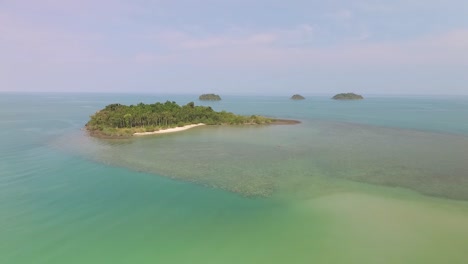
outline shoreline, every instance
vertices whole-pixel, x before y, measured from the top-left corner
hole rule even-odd
[[[273,123],[272,121],[271,125],[292,125],[299,124],[302,122],[298,120],[288,119],[273,119]]]
[[[178,132],[183,131],[196,127],[206,125],[203,123],[197,123],[199,124],[184,125],[186,126],[172,128],[157,130],[159,131],[147,132],[141,132],[133,133],[134,136],[140,136],[157,134],[161,134]]]
[[[180,127],[169,128],[165,129],[161,129],[157,131],[147,132],[136,132],[132,134],[120,135],[108,135],[98,131],[91,130],[85,129],[90,135],[97,138],[108,139],[127,139],[133,136],[137,136],[135,137],[150,135],[163,134],[179,132],[187,130],[195,127],[207,125],[203,123],[199,123],[197,124],[193,124],[187,125]],[[300,124],[302,121],[287,119],[272,119],[272,122],[267,124],[259,124],[262,125],[293,125]],[[242,124],[245,125],[260,125],[258,124],[252,124]]]
[[[157,131],[149,132],[139,132],[133,133],[133,136],[141,136],[159,134],[172,133],[184,131],[195,127],[207,125],[203,123],[197,123],[199,124],[184,125],[186,126],[172,128],[162,129]],[[289,125],[300,124],[301,122],[297,120],[281,119],[274,119],[272,123],[268,124],[271,125]]]

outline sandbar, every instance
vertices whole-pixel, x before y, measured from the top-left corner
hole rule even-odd
[[[157,130],[159,131],[147,132],[142,132],[134,133],[133,135],[137,136],[146,135],[158,134],[171,133],[178,132],[182,131],[187,130],[194,127],[205,125],[204,123],[197,123],[199,124],[184,125],[186,126],[172,128]]]

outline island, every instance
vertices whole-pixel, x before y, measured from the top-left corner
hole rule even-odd
[[[215,94],[203,94],[199,96],[199,100],[204,101],[220,101],[221,99],[221,97],[219,95]]]
[[[296,124],[301,122],[293,120],[274,119],[256,115],[244,116],[224,111],[214,111],[211,107],[205,106],[197,106],[192,102],[182,106],[179,105],[175,102],[167,101],[163,103],[158,102],[153,104],[147,104],[141,103],[134,105],[110,104],[90,117],[89,122],[85,125],[85,129],[93,136],[105,138],[122,138],[139,135],[174,132],[183,130],[202,125],[234,125],[289,124]]]
[[[304,97],[303,96],[298,94],[294,94],[290,99],[295,100],[303,100],[306,98]]]
[[[332,99],[337,100],[360,100],[364,99],[363,96],[353,93],[339,93],[341,94],[336,94],[336,95],[332,97]]]

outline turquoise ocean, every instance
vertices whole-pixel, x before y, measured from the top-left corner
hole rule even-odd
[[[304,101],[291,101],[288,97],[246,96],[224,96],[221,102],[199,102],[196,95],[39,93],[0,93],[0,264],[192,263],[468,263],[468,97],[430,96],[385,97],[368,96],[363,101],[335,101],[326,96],[308,96]],[[255,114],[302,121],[296,125],[244,126],[203,126],[176,133],[117,140],[91,138],[82,130],[90,115],[111,103],[129,104],[163,102],[168,100],[183,104],[190,102],[240,114]]]

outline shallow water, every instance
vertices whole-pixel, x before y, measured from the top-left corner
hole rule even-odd
[[[86,137],[83,132],[65,136],[54,143],[59,148],[66,148],[103,163],[130,168],[134,170],[158,174],[227,190],[247,196],[272,196],[276,191],[292,189],[300,193],[304,187],[305,193],[309,191],[309,184],[313,186],[317,179],[332,179],[337,178],[382,185],[404,187],[424,194],[455,199],[468,200],[468,158],[466,154],[468,149],[468,136],[392,128],[387,128],[358,124],[333,122],[320,120],[306,120],[300,125],[266,126],[243,126],[231,127],[215,126],[199,127],[183,133],[167,135],[157,135],[125,140],[105,140]]]
[[[0,263],[340,263],[465,263],[468,258],[468,195],[468,98],[371,98],[358,102],[338,102],[319,97],[297,102],[277,97],[226,97],[222,102],[210,103],[211,107],[247,114],[258,114],[302,120],[301,124],[292,126],[198,127],[184,132],[123,140],[105,140],[90,138],[80,130],[90,114],[112,102],[131,103],[173,100],[184,104],[197,96],[56,94],[0,94]]]

